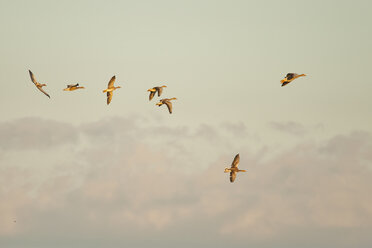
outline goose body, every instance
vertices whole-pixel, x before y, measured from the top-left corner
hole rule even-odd
[[[66,91],[73,91],[79,89],[85,89],[85,87],[79,86],[79,83],[75,84],[72,84],[66,86],[68,87],[62,90]]]
[[[107,105],[110,104],[110,103],[112,99],[114,89],[115,90],[122,87],[118,86],[116,87],[115,88],[114,83],[116,79],[116,78],[114,75],[110,80],[108,84],[108,85],[107,89],[103,90],[104,93],[107,92]]]
[[[167,99],[167,98],[165,99],[161,99],[156,105],[160,106],[159,107],[163,105],[164,104],[166,105],[168,109],[170,114],[172,114],[172,105],[171,100],[177,100],[177,98],[173,98]]]
[[[50,98],[50,95],[45,92],[42,88],[43,87],[47,85],[45,84],[41,84],[38,82],[37,81],[35,78],[34,74],[29,70],[29,72],[31,80],[38,89],[44,94],[48,97]]]
[[[163,89],[164,88],[168,86],[162,85],[164,86],[160,86],[154,87],[153,88],[146,90],[150,92],[149,99],[150,102],[153,98],[156,92],[158,92],[158,97],[160,97],[162,93]]]
[[[238,166],[240,159],[240,158],[239,154],[237,154],[234,159],[232,163],[230,168],[225,168],[224,172],[226,173],[230,172],[230,181],[231,183],[235,181],[236,177],[236,174],[239,172],[246,172],[246,170],[240,170],[239,171]]]
[[[296,73],[287,73],[287,74],[283,80],[281,80],[282,85],[281,85],[282,87],[288,84],[294,80],[295,79],[301,77],[306,76],[306,74],[300,74],[300,75]]]

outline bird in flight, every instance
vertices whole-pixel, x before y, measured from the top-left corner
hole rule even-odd
[[[46,86],[46,84],[42,84],[38,83],[36,79],[35,78],[34,74],[29,70],[29,72],[31,80],[39,90],[43,93],[48,97],[50,98],[49,94],[48,94],[41,88],[44,86]]]
[[[77,84],[71,84],[66,86],[68,87],[62,90],[65,91],[73,91],[79,89],[85,89],[85,87],[81,86],[79,86],[79,83],[75,83]]]
[[[231,168],[225,168],[224,172],[226,173],[230,172],[230,181],[231,183],[235,181],[237,171],[238,172],[246,172],[246,170],[240,170],[239,171],[238,166],[240,159],[240,158],[239,154],[237,154],[234,159],[231,165]]]
[[[168,86],[162,85],[164,86],[154,87],[153,88],[146,90],[150,92],[149,99],[150,102],[153,98],[156,92],[158,92],[158,97],[160,97],[162,93],[163,89],[164,88]]]
[[[114,83],[116,79],[116,78],[114,75],[110,80],[108,84],[108,85],[107,89],[103,90],[103,92],[107,92],[107,105],[110,104],[110,103],[112,99],[114,89],[115,90],[122,87],[118,86],[116,87],[115,88]]]
[[[168,107],[169,113],[172,114],[172,105],[171,100],[177,100],[177,98],[169,98],[171,99],[166,98],[165,99],[161,99],[156,105],[160,106],[159,107],[164,104]]]
[[[299,74],[301,75],[294,73],[287,73],[287,74],[283,80],[281,80],[282,85],[281,85],[282,87],[290,83],[291,82],[295,79],[303,76],[307,76],[304,74]]]

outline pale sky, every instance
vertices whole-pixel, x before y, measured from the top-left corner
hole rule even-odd
[[[0,1],[0,81],[2,88],[0,92],[0,247],[81,247],[256,247],[260,248],[295,247],[370,247],[372,243],[372,131],[372,86],[369,73],[372,63],[372,3],[368,1],[93,1]],[[147,88],[166,84],[162,97],[177,97],[170,116],[165,106],[157,107],[158,96],[149,103]],[[241,158],[240,169],[246,169],[232,185],[223,171],[238,152]],[[107,106],[104,90],[113,74],[120,89],[115,91],[111,104]],[[308,75],[281,88],[280,81],[289,71]],[[51,96],[47,98],[32,84],[28,72],[29,68]],[[80,83],[86,90],[71,92],[61,91],[67,84]]]

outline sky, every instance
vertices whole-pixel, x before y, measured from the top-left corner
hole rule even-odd
[[[372,54],[371,1],[237,1],[176,1],[167,0],[151,1],[12,1],[0,0],[0,86],[0,246],[12,248],[137,247],[250,247],[257,248],[370,247],[372,227],[372,132],[371,99],[372,86],[369,75]],[[149,102],[147,88],[166,84],[162,97],[176,97],[171,116],[165,106],[157,107],[158,96]],[[239,174],[232,185],[223,170],[229,166],[237,153],[241,154],[239,168],[248,170]],[[111,104],[107,106],[104,90],[113,74],[121,88],[115,91]],[[48,85],[43,89],[51,95],[50,99],[37,90],[30,80],[28,70],[32,71],[39,82]],[[307,74],[282,88],[280,80],[289,72]],[[67,84],[79,83],[86,89],[72,92],[63,91]]]

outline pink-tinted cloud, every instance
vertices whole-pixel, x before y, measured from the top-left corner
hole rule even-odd
[[[238,175],[235,183],[231,184],[223,169],[230,164],[235,153],[225,151],[232,147],[222,145],[237,136],[226,136],[219,126],[209,127],[205,125],[194,129],[179,127],[175,128],[150,126],[129,118],[119,118],[112,122],[108,120],[74,127],[80,138],[72,146],[76,151],[68,155],[72,157],[50,161],[50,169],[46,172],[44,167],[33,166],[29,168],[0,166],[0,220],[0,237],[8,242],[3,244],[21,248],[23,240],[42,240],[45,236],[73,248],[77,240],[81,247],[90,247],[97,243],[123,246],[129,245],[145,247],[178,245],[185,248],[193,244],[205,247],[222,247],[228,244],[238,247],[254,246],[259,247],[296,247],[300,244],[310,244],[316,247],[364,247],[371,242],[370,233],[372,229],[372,201],[370,197],[372,186],[372,137],[369,133],[359,132],[336,136],[323,143],[304,142],[273,156],[265,156],[271,151],[263,149],[257,154],[247,150],[240,150],[241,160],[239,167],[248,171]],[[47,238],[37,247],[50,247]],[[157,134],[150,132],[151,128],[163,130]],[[60,149],[50,149],[49,153],[59,153]],[[42,179],[36,176],[40,173],[47,173]],[[53,128],[63,127],[60,123]],[[197,163],[201,160],[207,164]],[[14,225],[13,218],[18,220]]]
[[[66,144],[72,144],[76,142],[78,138],[76,129],[72,125],[60,122],[50,120],[46,120],[38,118],[23,118],[10,122],[4,122],[0,123],[0,149],[7,150],[20,150],[27,149],[34,150],[45,149]]]

